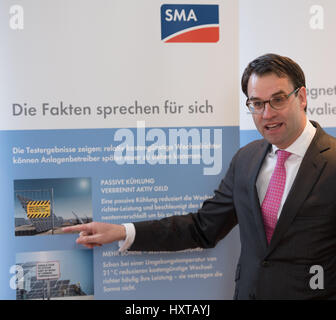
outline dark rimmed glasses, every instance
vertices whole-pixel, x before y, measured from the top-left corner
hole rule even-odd
[[[249,110],[252,114],[261,114],[264,112],[265,108],[265,104],[268,103],[275,110],[280,110],[287,106],[287,101],[292,94],[296,94],[300,89],[302,87],[299,87],[294,90],[288,94],[280,94],[276,95],[269,100],[261,101],[263,100],[251,100],[247,99],[246,104]]]

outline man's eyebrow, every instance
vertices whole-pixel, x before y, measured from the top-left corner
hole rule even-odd
[[[286,92],[282,90],[280,90],[276,92],[271,95],[271,97],[272,97],[276,95],[282,94],[286,94]]]
[[[280,90],[276,92],[271,95],[271,97],[281,94],[286,94],[286,92],[282,90]],[[261,98],[252,96],[248,98],[249,101],[254,100],[262,100]]]

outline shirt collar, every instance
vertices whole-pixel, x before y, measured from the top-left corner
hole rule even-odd
[[[316,129],[308,119],[307,119],[305,128],[301,134],[288,148],[284,149],[284,150],[296,155],[303,157],[309,146],[316,132]],[[274,155],[279,148],[274,145],[272,145],[272,148],[271,153]]]

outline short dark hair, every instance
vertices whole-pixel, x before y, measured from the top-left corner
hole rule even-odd
[[[295,89],[306,85],[304,72],[298,64],[290,58],[271,53],[260,56],[251,62],[250,62],[244,71],[241,81],[242,90],[248,98],[248,94],[247,90],[249,78],[253,74],[260,76],[273,73],[280,77],[288,77],[292,83]]]

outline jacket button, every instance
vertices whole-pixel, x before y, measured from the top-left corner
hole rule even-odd
[[[262,261],[262,266],[265,267],[269,267],[270,266],[270,262],[266,260]]]

